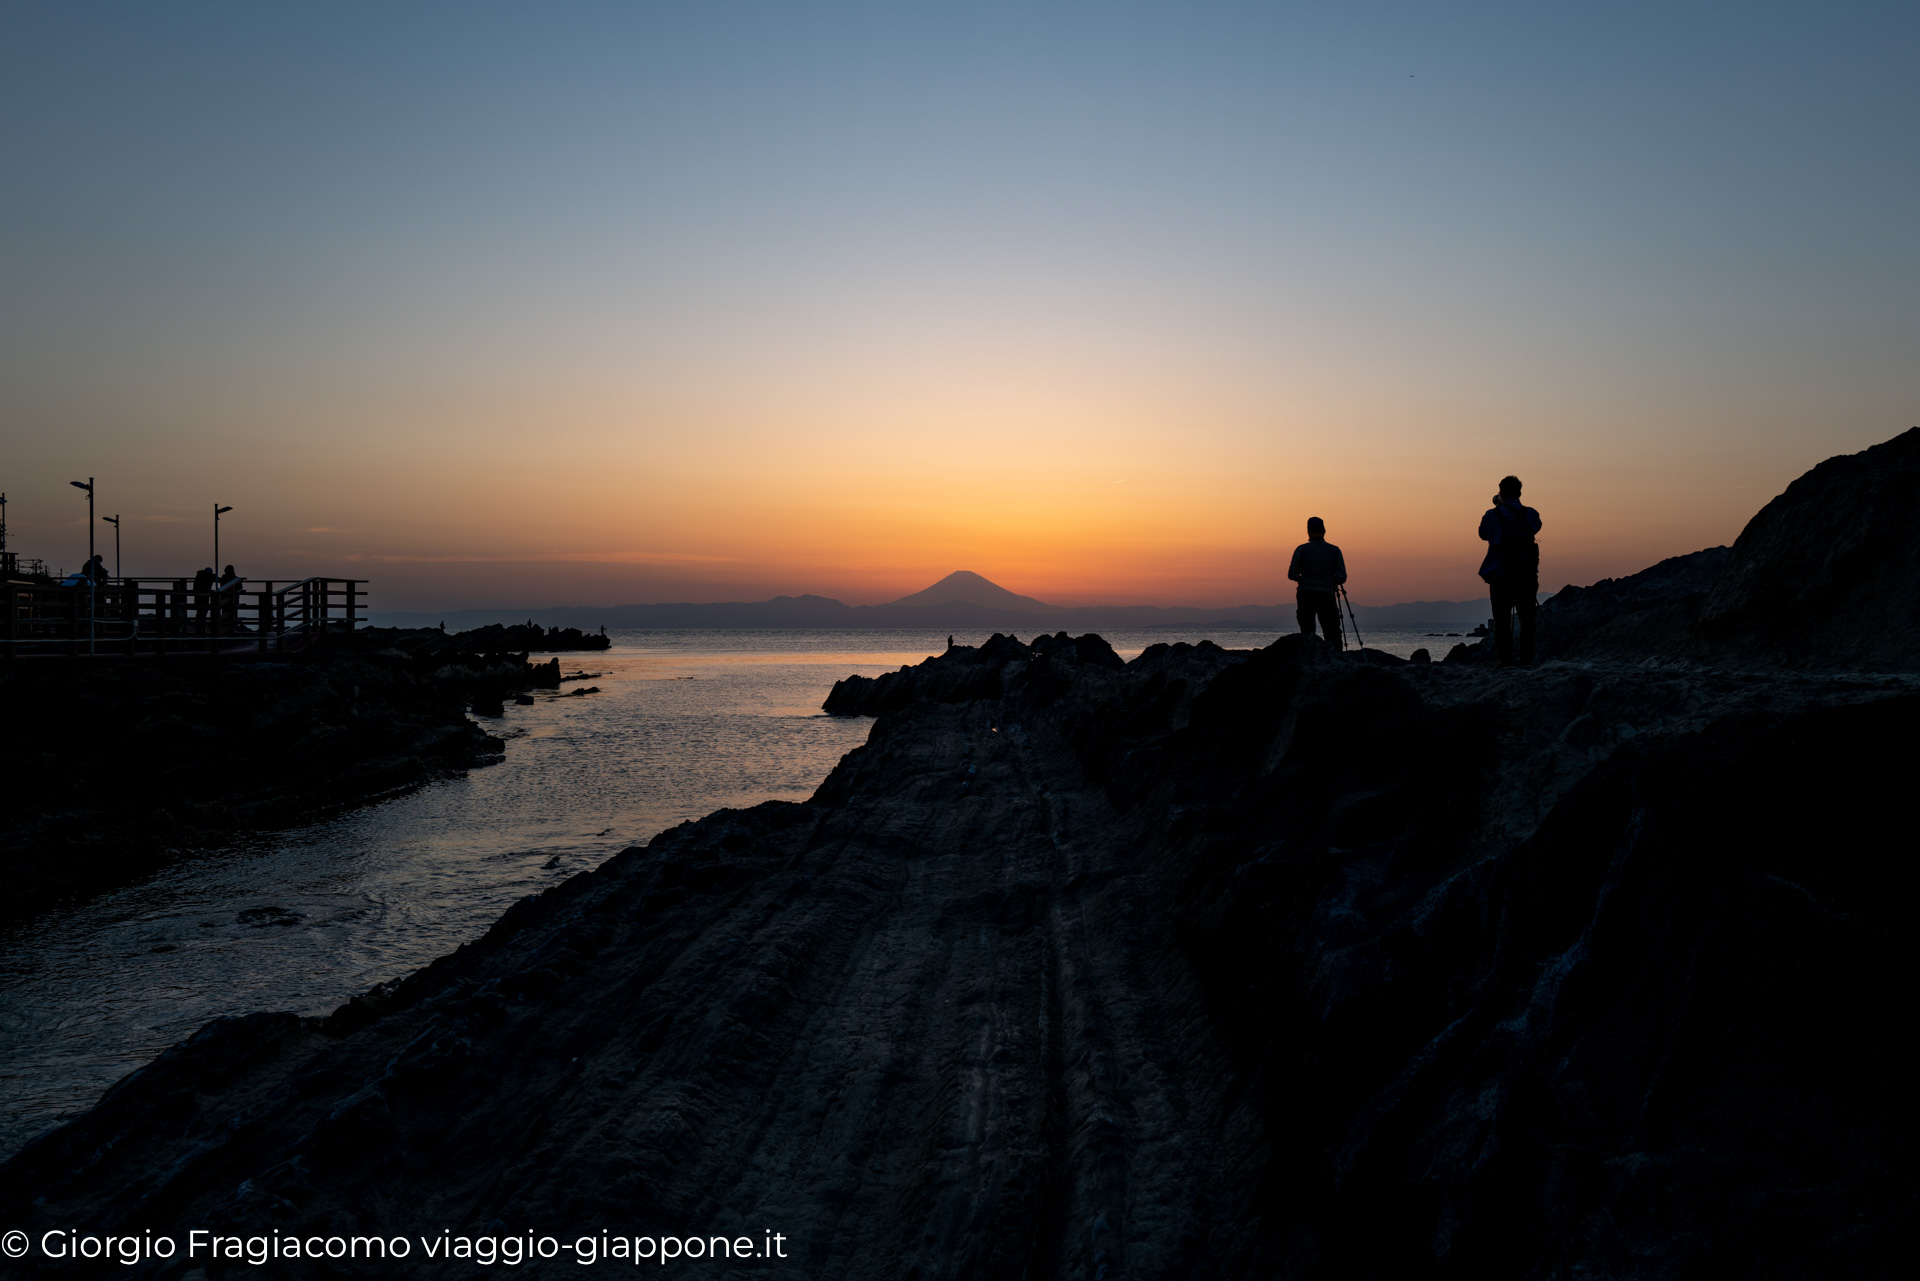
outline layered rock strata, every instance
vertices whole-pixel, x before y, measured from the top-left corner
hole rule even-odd
[[[20,1228],[197,1225],[244,1233],[784,1235],[791,1257],[750,1265],[768,1277],[1875,1276],[1912,1228],[1916,1165],[1903,994],[1912,870],[1902,842],[1920,695],[1914,679],[1551,665],[1512,674],[1456,665],[1360,666],[1295,635],[1255,653],[1160,645],[1125,665],[1096,637],[1001,638],[834,692],[831,708],[880,718],[809,802],[726,812],[674,829],[512,910],[480,941],[319,1021],[269,1014],[213,1024],[0,1169],[0,1220]],[[278,1275],[389,1275],[380,1266],[294,1262]],[[127,1276],[185,1274],[177,1260],[124,1269]],[[467,1275],[414,1257],[408,1275]]]

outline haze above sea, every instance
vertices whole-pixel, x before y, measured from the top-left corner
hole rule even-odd
[[[319,1016],[377,983],[400,977],[480,935],[510,906],[678,823],[727,807],[808,798],[844,754],[866,741],[870,719],[827,717],[819,708],[835,681],[849,674],[876,676],[944,651],[948,633],[819,630],[645,631],[614,631],[609,652],[560,655],[563,671],[580,677],[481,724],[507,740],[504,762],[294,830],[256,835],[194,856],[144,881],[49,914],[0,938],[0,1159],[62,1119],[90,1107],[113,1082],[216,1017],[280,1010]],[[1364,636],[1370,646],[1403,655],[1425,645],[1437,660],[1457,640],[1387,630]],[[1200,639],[1157,630],[1106,636],[1124,659],[1155,643]],[[1210,632],[1209,639],[1234,650],[1266,645],[1273,632]],[[958,644],[979,644],[987,634],[954,634]]]

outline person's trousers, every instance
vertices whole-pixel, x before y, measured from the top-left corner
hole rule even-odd
[[[1300,588],[1297,592],[1297,621],[1302,634],[1314,634],[1316,620],[1325,639],[1336,648],[1343,647],[1337,599],[1334,593],[1316,591]]]
[[[1517,662],[1529,665],[1535,657],[1538,579],[1517,580],[1494,579],[1490,581],[1496,658],[1503,663],[1516,662],[1512,617],[1517,612],[1519,620],[1519,641]]]

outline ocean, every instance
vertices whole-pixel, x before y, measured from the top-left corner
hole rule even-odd
[[[216,1017],[265,1011],[325,1014],[358,992],[412,971],[483,933],[507,907],[669,827],[723,808],[806,798],[845,753],[865,741],[870,720],[827,717],[818,709],[834,682],[847,674],[878,675],[944,651],[946,632],[617,631],[607,653],[560,655],[563,671],[581,676],[481,724],[507,740],[505,762],[291,831],[257,835],[198,855],[147,880],[46,915],[0,938],[0,1160],[59,1121],[91,1106],[112,1083]],[[1387,630],[1365,638],[1370,646],[1404,655],[1424,645],[1439,659],[1456,639]],[[1157,630],[1107,635],[1124,659],[1155,642],[1199,639]],[[1209,638],[1230,649],[1265,645],[1273,633],[1215,632]],[[959,644],[978,644],[986,634],[955,634]]]

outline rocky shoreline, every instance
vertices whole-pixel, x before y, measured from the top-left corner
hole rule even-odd
[[[0,861],[9,885],[3,914],[14,919],[129,881],[236,833],[297,825],[500,760],[504,745],[466,715],[500,714],[502,699],[524,689],[559,687],[559,662],[529,663],[526,654],[472,651],[440,633],[367,632],[327,638],[288,658],[187,657],[93,663],[22,661],[0,667],[0,694],[18,731],[0,745],[0,770],[11,799],[0,825]]]
[[[773,803],[679,827],[513,909],[480,941],[319,1021],[270,1014],[215,1023],[0,1168],[0,1216],[17,1223],[210,1223],[256,1232],[583,1231],[786,1233],[796,1253],[774,1276],[1186,1276],[1875,1274],[1874,1261],[1909,1227],[1914,1186],[1903,1030],[1890,1018],[1910,863],[1882,843],[1913,767],[1920,687],[1913,678],[1555,664],[1516,674],[1458,665],[1364,668],[1296,636],[1254,653],[1175,644],[1123,664],[1096,636],[961,648],[898,674],[836,688],[838,710],[881,712],[871,735],[805,804]],[[284,1263],[288,1275],[381,1275],[380,1269]]]

